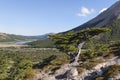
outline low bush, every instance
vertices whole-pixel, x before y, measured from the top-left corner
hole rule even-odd
[[[113,65],[109,66],[108,70],[104,73],[105,77],[108,78],[113,78],[120,73],[120,65],[114,64],[116,65]]]
[[[82,64],[81,67],[89,70],[93,68],[93,67],[97,65],[97,63],[93,62],[86,62]]]
[[[84,68],[78,66],[77,69],[77,70],[79,74],[83,72],[84,70]]]
[[[104,80],[104,77],[98,77],[96,78],[94,79],[96,80]]]

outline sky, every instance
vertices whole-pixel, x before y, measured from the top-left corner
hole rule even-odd
[[[95,17],[102,12],[108,8],[118,0],[0,0],[0,32],[13,34],[30,36],[37,35],[42,35],[48,33],[56,33],[66,31],[74,28],[86,22]]]

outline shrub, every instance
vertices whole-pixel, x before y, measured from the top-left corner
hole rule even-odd
[[[104,73],[106,78],[113,78],[120,73],[120,65],[114,64],[116,65],[111,65],[105,73]]]
[[[28,79],[34,77],[35,75],[34,71],[32,69],[28,69],[25,74],[25,77],[23,78]]]
[[[96,78],[94,79],[96,80],[104,80],[104,77],[98,77]]]
[[[14,64],[14,68],[13,66],[10,72],[11,72],[11,75],[8,77],[12,78],[9,80],[24,80],[25,77],[28,77],[27,73],[28,75],[29,73],[27,72],[32,69],[32,62],[28,60],[20,60],[22,61],[18,61],[18,62]],[[30,76],[31,75],[29,75],[29,76]]]
[[[97,44],[95,48],[95,55],[98,56],[104,56],[108,55],[110,51],[109,46],[110,45],[104,44]]]
[[[82,64],[81,67],[89,70],[93,68],[93,67],[97,65],[97,63],[93,62],[86,62]]]
[[[83,72],[84,70],[85,69],[81,67],[77,67],[77,70],[79,74]]]

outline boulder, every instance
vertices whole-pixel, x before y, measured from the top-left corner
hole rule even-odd
[[[113,78],[108,78],[108,80],[116,80]]]
[[[103,71],[100,69],[96,71],[97,75],[100,76],[103,74]]]

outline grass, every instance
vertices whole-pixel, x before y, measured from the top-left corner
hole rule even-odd
[[[0,54],[5,54],[3,55],[10,57],[8,58],[12,58],[13,61],[17,61],[19,59],[25,59],[35,62],[41,62],[46,58],[50,57],[51,55],[62,56],[67,56],[63,53],[62,53],[55,49],[50,49],[44,48],[46,49],[42,48],[0,48]]]

